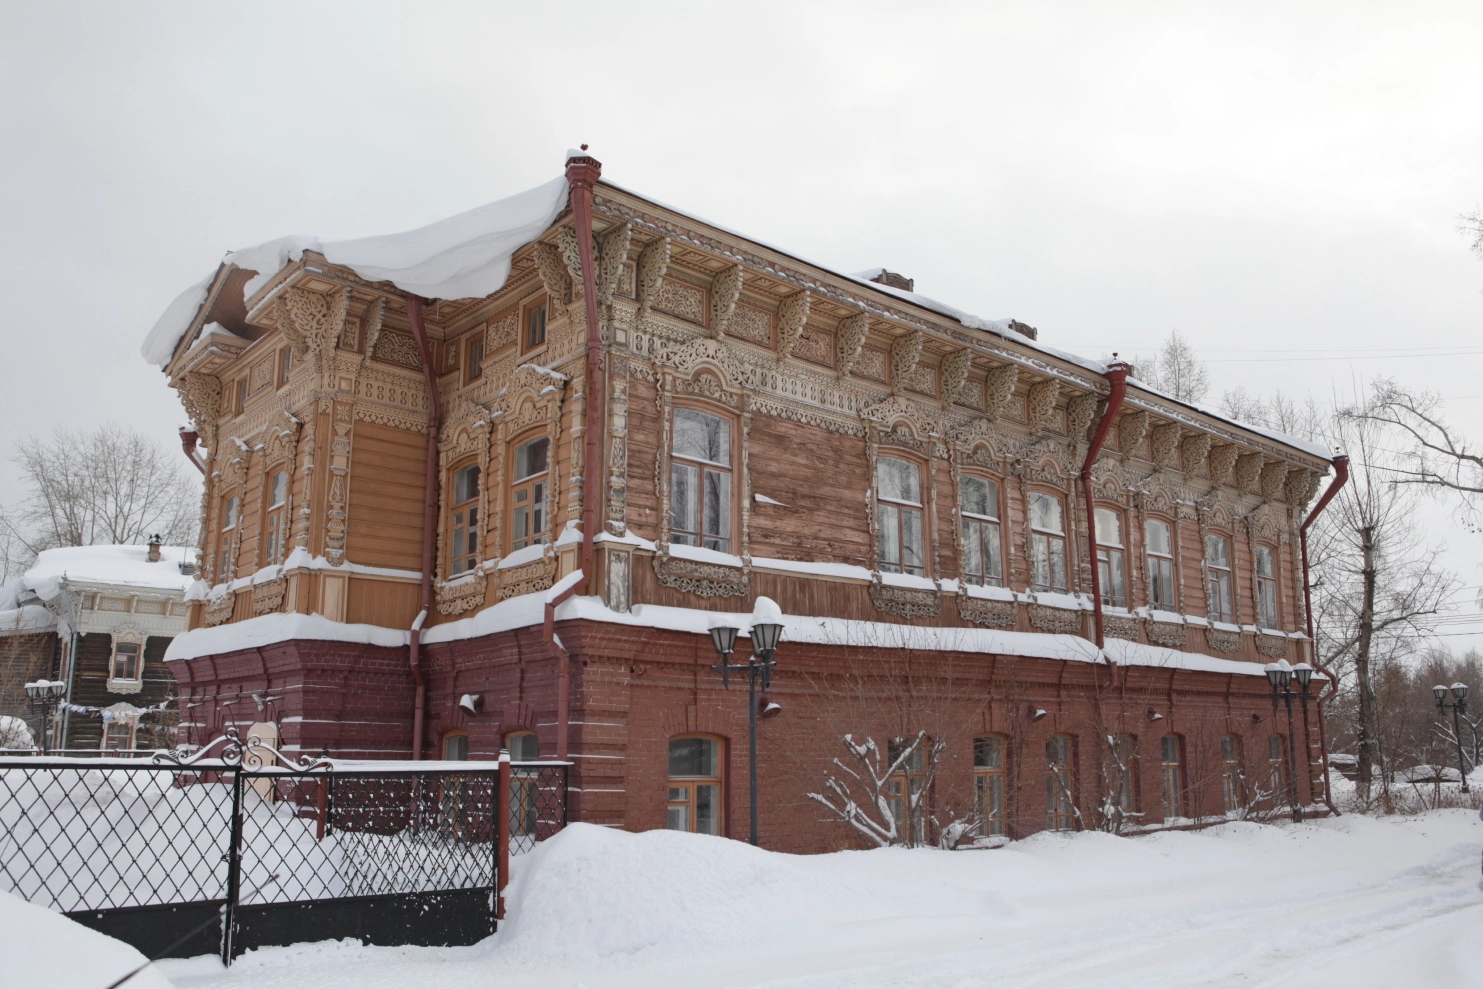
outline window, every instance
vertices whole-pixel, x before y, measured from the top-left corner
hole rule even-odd
[[[911,462],[889,457],[879,457],[876,465],[877,519],[880,543],[879,562],[880,570],[889,572],[924,575],[923,531],[919,468]]]
[[[1036,590],[1065,592],[1067,588],[1066,569],[1066,547],[1062,503],[1059,498],[1040,492],[1032,492],[1030,497],[1031,547],[1032,581]]]
[[[1135,809],[1136,744],[1132,736],[1118,735],[1110,738],[1104,768],[1108,797],[1112,800],[1117,813],[1125,817],[1133,814]]]
[[[1234,612],[1232,600],[1232,579],[1229,541],[1225,537],[1217,535],[1208,535],[1205,540],[1206,560],[1208,575],[1208,606],[1209,616],[1212,620],[1230,623],[1234,621]]]
[[[900,762],[899,770],[888,779],[887,786],[888,803],[898,835],[915,844],[925,843],[925,808],[921,799],[926,759],[926,747],[932,743],[924,737],[908,754],[907,750],[911,743],[905,739],[893,739],[888,742],[887,753],[888,765],[894,767]],[[906,824],[910,816],[910,830]]]
[[[1272,803],[1274,807],[1283,799],[1284,789],[1284,746],[1282,738],[1278,735],[1271,735],[1268,739],[1268,777]]]
[[[482,331],[470,337],[466,345],[467,353],[465,380],[466,384],[479,379],[482,375],[481,363],[484,355],[484,335]]]
[[[265,550],[264,565],[271,565],[278,562],[283,525],[286,521],[286,511],[288,496],[288,474],[286,470],[280,470],[272,474],[269,485],[269,503],[265,516]]]
[[[1125,581],[1122,516],[1113,510],[1098,508],[1094,513],[1097,548],[1097,564],[1103,606],[1126,608],[1128,603]]]
[[[101,747],[103,751],[116,752],[122,750],[131,750],[133,746],[136,723],[128,720],[105,722]]]
[[[714,835],[720,835],[722,807],[720,741],[703,737],[684,737],[671,740],[669,744],[669,765],[667,829]]]
[[[288,382],[293,362],[293,353],[291,347],[286,347],[279,351],[278,360],[277,388],[283,388]]]
[[[965,580],[970,583],[992,586],[1002,586],[1003,580],[998,504],[998,485],[991,480],[971,475],[961,478],[964,558],[963,571]]]
[[[480,491],[480,468],[476,463],[455,470],[453,477],[453,503],[451,507],[452,529],[450,543],[450,577],[474,568],[479,562],[478,498]]]
[[[1046,747],[1047,767],[1046,796],[1047,828],[1054,830],[1070,830],[1074,828],[1075,814],[1073,802],[1072,745],[1070,736],[1056,735],[1047,739]]]
[[[535,835],[539,821],[538,808],[539,782],[539,771],[534,767],[512,766],[509,817],[511,835],[519,837]],[[512,763],[525,763],[539,761],[539,747],[537,734],[526,731],[507,735],[505,746],[509,752]]]
[[[521,444],[515,449],[511,499],[511,550],[521,549],[531,545],[545,544],[548,537],[548,524],[547,501],[549,477],[549,437],[540,437]]]
[[[979,823],[975,831],[976,835],[1002,835],[1006,834],[1004,805],[1005,777],[1005,741],[999,737],[974,738],[974,811]]]
[[[527,310],[525,321],[524,350],[531,350],[544,344],[546,339],[547,319],[547,304],[543,301]]]
[[[248,395],[249,383],[248,379],[244,377],[237,382],[235,412],[240,415],[244,411]]]
[[[115,642],[110,679],[126,681],[137,681],[141,679],[141,644],[136,642]]]
[[[451,732],[444,736],[442,759],[448,761],[467,761],[469,756],[469,738],[466,732]]]
[[[677,408],[674,412],[671,495],[671,541],[729,553],[731,516],[730,427],[726,420],[691,409]]]
[[[1275,562],[1273,550],[1267,546],[1257,545],[1255,549],[1255,560],[1258,626],[1262,628],[1274,629],[1279,628],[1277,601],[1277,588]]]
[[[1152,608],[1172,612],[1179,611],[1175,597],[1171,529],[1170,524],[1164,521],[1150,519],[1145,524],[1145,532],[1148,566],[1149,592],[1149,603]]]
[[[1169,735],[1161,738],[1161,764],[1163,807],[1163,816],[1166,821],[1184,817],[1184,811],[1181,768],[1181,739],[1177,736]]]
[[[1243,792],[1239,759],[1239,740],[1234,736],[1222,736],[1221,743],[1223,793],[1224,810],[1228,814],[1237,813],[1242,805]]]
[[[218,580],[230,580],[235,573],[235,560],[232,555],[233,537],[239,520],[240,502],[236,495],[224,499],[222,511],[223,522],[218,550],[218,556],[220,563]]]

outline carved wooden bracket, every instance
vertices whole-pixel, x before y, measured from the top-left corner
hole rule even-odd
[[[891,389],[893,394],[899,394],[904,388],[919,363],[925,335],[919,329],[905,333],[893,342],[891,348]]]
[[[561,250],[555,245],[543,242],[536,245],[536,256],[538,272],[549,299],[553,315],[562,313],[570,303],[572,296],[573,278],[564,261]]]
[[[950,405],[958,399],[967,381],[972,364],[972,351],[967,347],[951,353],[943,362],[942,389],[942,399],[945,405]]]
[[[1212,482],[1218,485],[1228,483],[1233,468],[1239,455],[1239,448],[1233,444],[1222,444],[1211,447],[1209,454],[1209,471]]]
[[[1141,410],[1124,414],[1119,420],[1119,449],[1124,453],[1132,453],[1142,442],[1148,434],[1150,422],[1149,412]]]
[[[1207,433],[1197,433],[1184,439],[1181,446],[1181,465],[1185,474],[1191,476],[1195,475],[1203,464],[1210,451],[1211,445],[1211,436]]]
[[[641,252],[637,265],[636,289],[639,305],[637,317],[639,321],[646,317],[659,297],[670,260],[671,250],[669,238],[660,237],[649,245]]]
[[[1169,467],[1174,466],[1175,455],[1179,445],[1180,427],[1177,423],[1166,423],[1155,427],[1152,431],[1152,457],[1154,462],[1160,466]]]
[[[736,306],[743,283],[743,269],[740,263],[717,272],[712,281],[710,299],[711,310],[710,317],[710,332],[713,337],[719,339],[726,331]]]
[[[866,313],[855,313],[842,319],[837,328],[837,370],[841,377],[848,375],[859,356],[868,332],[869,318]]]
[[[791,357],[801,337],[811,306],[811,295],[805,289],[786,297],[780,302],[778,314],[779,339],[779,354],[781,358]]]
[[[1051,426],[1056,402],[1061,386],[1060,381],[1053,379],[1048,379],[1031,386],[1028,397],[1028,423],[1032,430],[1045,431]]]
[[[993,368],[989,371],[986,378],[985,413],[986,417],[991,420],[997,419],[1014,392],[1019,370],[1017,365],[1007,364]]]
[[[1067,403],[1068,435],[1073,440],[1085,439],[1089,428],[1095,416],[1096,410],[1101,399],[1098,395],[1091,393],[1074,395]]]

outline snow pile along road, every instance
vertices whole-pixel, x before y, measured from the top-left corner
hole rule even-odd
[[[70,989],[102,989],[144,962],[144,956],[126,944],[88,929],[42,907],[31,904],[9,893],[0,892],[0,985],[8,989],[51,987]],[[171,982],[151,967],[126,983],[129,989],[170,989]]]

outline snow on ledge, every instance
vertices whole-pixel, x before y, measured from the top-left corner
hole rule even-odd
[[[372,625],[337,622],[318,614],[289,614],[277,613],[260,616],[239,622],[188,631],[176,636],[166,650],[165,661],[194,659],[199,657],[267,646],[290,640],[323,640],[391,647],[408,646],[409,632]]]

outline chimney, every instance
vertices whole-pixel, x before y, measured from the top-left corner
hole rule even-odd
[[[148,542],[148,562],[155,563],[160,562],[161,558],[161,551],[162,537],[157,534],[151,536]]]
[[[897,273],[882,269],[879,273],[870,279],[869,281],[907,292],[914,292],[914,279],[907,278]]]

